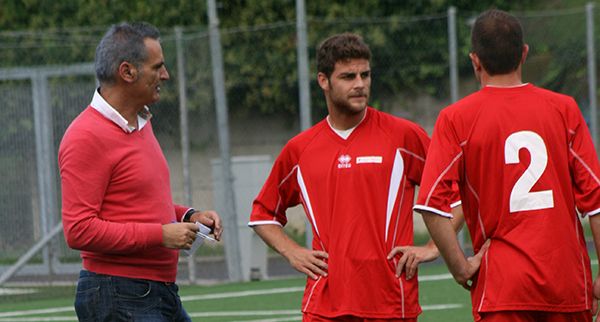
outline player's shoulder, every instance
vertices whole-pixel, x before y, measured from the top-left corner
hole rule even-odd
[[[327,124],[325,118],[319,122],[311,127],[301,132],[290,139],[285,145],[283,149],[283,152],[291,153],[296,154],[300,154],[318,137],[323,134],[323,132],[326,128]]]
[[[560,93],[547,89],[535,86],[532,86],[532,92],[535,93],[535,97],[536,101],[543,101],[550,110],[554,110],[563,115],[568,119],[577,119],[579,114],[581,113],[577,103],[574,98],[568,95]]]
[[[549,98],[555,99],[557,100],[570,101],[574,100],[571,96],[540,87],[533,85],[531,85],[531,91],[539,95],[545,96]]]
[[[486,100],[486,96],[483,91],[476,91],[447,106],[440,111],[440,115],[451,115],[464,113],[468,113],[470,109],[475,109],[482,105]]]
[[[380,111],[374,108],[369,108],[369,113],[371,113],[374,120],[382,129],[394,130],[417,131],[424,131],[420,125],[415,122],[386,112]]]

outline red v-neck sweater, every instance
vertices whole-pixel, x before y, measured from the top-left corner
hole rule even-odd
[[[140,130],[127,133],[92,107],[88,107],[71,124],[64,135],[59,150],[59,161],[62,189],[62,217],[66,241],[71,248],[80,250],[84,268],[95,273],[168,282],[175,282],[179,251],[162,247],[162,225],[180,220],[187,208],[173,204],[171,193],[169,171],[167,163],[152,130],[150,122]]]

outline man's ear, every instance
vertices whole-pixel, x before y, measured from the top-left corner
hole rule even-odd
[[[523,64],[525,61],[529,51],[529,47],[528,44],[524,44],[523,47],[522,54],[522,58],[520,63]]]
[[[320,72],[317,74],[317,78],[319,86],[325,91],[329,90],[329,79],[324,73]]]
[[[481,62],[478,56],[473,52],[471,52],[470,54],[469,52],[469,57],[471,60],[473,68],[475,72],[481,72],[482,66],[481,67]]]
[[[137,80],[138,74],[137,68],[132,64],[128,62],[124,61],[119,65],[118,72],[120,78],[126,82],[129,83],[135,82]]]

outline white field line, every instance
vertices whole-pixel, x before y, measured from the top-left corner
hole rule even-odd
[[[0,296],[5,295],[12,295],[25,294],[29,294],[37,292],[37,290],[36,289],[26,288],[0,288]]]
[[[418,276],[418,281],[420,282],[431,281],[435,281],[444,280],[453,279],[452,275],[449,273],[445,273],[447,274],[430,275]]]
[[[235,292],[231,292],[210,294],[183,296],[181,298],[182,301],[194,301],[212,299],[217,299],[235,297],[243,297],[261,295],[275,294],[282,293],[287,293],[302,292],[304,289],[304,287],[291,287],[287,288],[268,289],[260,290],[245,291]]]
[[[30,317],[8,318],[2,318],[1,317],[0,322],[36,322],[67,321],[78,321],[77,317],[75,316],[56,316],[54,317]]]
[[[280,315],[293,315],[302,313],[298,310],[254,310],[252,311],[232,311],[228,312],[224,311],[210,312],[196,312],[192,313],[188,312],[191,317],[236,317],[257,316]]]
[[[302,292],[305,288],[303,287],[295,287],[259,290],[234,292],[230,292],[198,295],[185,296],[181,297],[182,302],[191,301],[195,301],[213,299],[217,299],[237,297],[258,296],[263,295],[285,293]],[[0,312],[0,322],[13,321],[18,321],[14,319],[8,320],[3,319],[3,318],[44,314],[49,314],[65,312],[74,312],[74,309],[71,305],[66,307],[61,307],[42,309],[25,310],[5,312]],[[434,281],[448,279],[452,278],[450,274],[441,274],[437,275],[425,275],[419,277],[419,281]],[[59,317],[49,317],[50,320],[40,320],[40,316],[35,318],[39,320],[31,320],[34,321],[62,321],[66,319],[57,320],[53,318],[61,318]],[[30,320],[22,320],[26,322]]]

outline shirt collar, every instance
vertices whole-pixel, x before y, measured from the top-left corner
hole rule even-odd
[[[495,88],[515,88],[524,87],[528,85],[530,83],[521,83],[523,84],[519,84],[510,86],[504,86],[490,84],[484,86],[486,87]]]
[[[98,88],[94,93],[94,95],[90,104],[92,108],[96,109],[98,112],[111,121],[116,124],[124,131],[127,133],[131,133],[136,130],[134,127],[129,126],[127,120],[113,107],[101,96]],[[145,126],[152,116],[147,106],[144,106],[144,109],[138,113],[138,130],[141,130]]]
[[[366,115],[368,112],[368,108],[366,108],[365,113],[363,117],[359,123],[353,127],[349,129],[344,130],[340,130],[333,127],[330,120],[330,116],[328,114],[326,118],[327,122],[331,129],[343,139],[346,140],[357,127],[363,122],[366,117]]]

